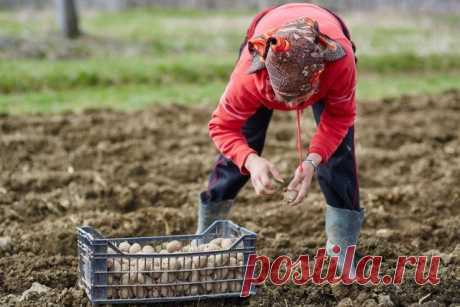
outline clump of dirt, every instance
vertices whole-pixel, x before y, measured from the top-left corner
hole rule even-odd
[[[156,106],[142,111],[127,113],[105,110],[92,110],[77,114],[18,116],[0,116],[0,237],[9,237],[9,248],[0,249],[0,306],[83,306],[88,304],[85,294],[78,287],[75,227],[82,224],[92,225],[107,236],[131,236],[194,233],[195,227],[195,209],[198,192],[202,190],[217,153],[208,137],[206,125],[213,107]],[[409,279],[400,286],[352,287],[343,289],[327,286],[265,286],[247,303],[254,306],[331,306],[366,305],[417,306],[420,299],[431,306],[453,306],[459,304],[460,223],[460,92],[451,91],[438,96],[407,97],[360,104],[357,150],[360,167],[363,206],[366,210],[366,218],[361,238],[360,253],[385,256],[383,270],[389,274],[398,255],[443,254],[440,286],[419,286]],[[315,183],[304,205],[292,207],[283,204],[281,197],[257,198],[249,185],[242,191],[231,217],[237,223],[256,231],[258,235],[258,253],[270,256],[312,254],[324,244],[324,200]],[[273,119],[264,155],[276,164],[286,178],[291,176],[296,164],[294,114],[278,112]],[[51,289],[17,304],[20,295],[36,281]],[[304,119],[304,128],[311,137],[314,130],[313,120]]]

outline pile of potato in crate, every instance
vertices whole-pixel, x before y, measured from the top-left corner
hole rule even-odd
[[[109,247],[107,261],[107,299],[151,298],[187,296],[194,296],[206,294],[216,294],[240,292],[244,273],[243,254],[234,244],[238,238],[215,238],[208,243],[200,244],[198,240],[181,242],[177,240],[146,244],[135,243],[131,244],[125,241],[115,245],[117,250]]]

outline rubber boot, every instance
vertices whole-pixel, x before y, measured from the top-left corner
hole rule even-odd
[[[233,200],[228,200],[217,202],[208,202],[204,201],[203,197],[201,196],[199,197],[197,235],[201,233],[209,227],[214,221],[227,219],[228,214],[232,207],[234,202]]]
[[[364,217],[364,212],[363,208],[358,211],[327,206],[325,218],[326,224],[326,233],[327,237],[326,250],[328,256],[338,256],[338,261],[337,272],[339,276],[342,274],[345,260],[346,252],[348,246],[356,245]],[[351,264],[350,272],[348,276],[352,279],[356,277],[356,265],[357,259],[356,255]],[[337,248],[334,248],[334,246],[340,247],[340,252],[336,252]]]

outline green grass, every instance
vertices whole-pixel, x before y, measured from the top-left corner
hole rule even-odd
[[[351,29],[353,38],[359,47],[367,55],[408,53],[421,55],[451,53],[455,53],[460,47],[460,42],[458,39],[458,29],[460,26],[460,15],[449,14],[431,15],[426,13],[416,14],[411,14],[395,12],[364,12],[350,14],[344,17]]]
[[[128,110],[141,109],[153,104],[167,104],[171,103],[188,104],[204,103],[209,104],[216,104],[226,85],[224,81],[217,80],[202,84],[188,83],[181,83],[157,86],[142,84],[130,84],[115,86],[100,86],[77,88],[72,88],[61,90],[45,90],[22,93],[17,93],[1,96],[0,101],[0,112],[12,113],[16,114],[27,112],[59,112],[69,110],[78,111],[88,108],[104,108],[108,107],[117,109]],[[460,73],[403,74],[380,75],[376,74],[363,74],[359,76],[359,80],[357,94],[359,102],[399,96],[403,94],[433,94],[456,87],[460,84]]]
[[[161,86],[169,87],[179,84],[193,84],[197,86],[216,81],[223,82],[227,80],[235,62],[235,55],[216,57],[211,60],[199,54],[190,54],[179,56],[168,56],[153,58],[109,58],[105,59],[97,58],[78,60],[41,61],[33,60],[17,60],[6,62],[0,62],[0,71],[7,72],[0,79],[0,93],[6,94],[25,91],[64,90],[75,88],[128,85],[133,84],[140,85],[144,84],[153,86],[157,88]],[[399,80],[404,76],[401,72],[406,72],[412,80],[414,72],[447,72],[460,70],[460,55],[441,55],[419,56],[411,54],[398,54],[400,55],[368,56],[359,57],[359,71],[363,74],[382,74],[386,75],[399,74]],[[385,75],[380,78],[385,79]]]
[[[100,86],[116,86],[130,84],[150,84],[154,86],[175,84],[179,83],[202,84],[215,80],[226,80],[236,58],[226,57],[216,58],[211,61],[205,57],[194,55],[185,55],[180,57],[142,58],[121,58],[73,60],[44,61],[28,60],[17,60],[6,62],[0,62],[0,70],[5,72],[0,80],[0,93],[7,93],[30,91],[37,91],[51,89],[56,90]]]
[[[132,110],[146,107],[152,104],[162,104],[173,103],[186,104],[207,103],[214,104],[225,88],[225,83],[217,81],[199,85],[183,83],[175,85],[161,86],[139,85],[134,84],[115,86],[102,86],[86,88],[81,88],[61,90],[46,90],[37,92],[21,93],[17,93],[5,96],[0,99],[0,112],[13,113],[34,112],[57,112],[70,110],[77,111],[87,108],[112,108],[126,110]]]
[[[95,15],[94,18],[87,18],[81,26],[88,32],[96,35],[114,37],[121,39],[140,42],[148,45],[151,53],[158,55],[186,52],[212,53],[217,54],[234,51],[244,37],[244,29],[250,24],[250,15],[233,12],[218,12],[210,13],[205,11],[183,10],[146,9],[148,10],[131,10],[123,12],[102,14]]]
[[[419,55],[412,53],[396,53],[398,54],[374,55],[364,55],[359,57],[359,63],[358,67],[361,72],[376,73],[387,74],[405,72],[409,73],[414,72],[442,72],[456,70],[460,70],[460,54],[441,54]]]
[[[460,72],[429,72],[427,73],[398,73],[385,75],[371,74],[363,74],[359,76],[357,96],[360,101],[365,101],[374,100],[391,97],[397,97],[402,95],[431,94],[436,94],[449,89],[460,88]]]
[[[140,108],[159,103],[216,103],[222,93],[235,61],[237,51],[251,17],[251,13],[233,12],[212,12],[189,10],[138,9],[119,12],[83,12],[82,28],[87,35],[76,41],[63,41],[56,34],[53,12],[30,13],[24,12],[0,12],[0,36],[28,42],[26,47],[36,52],[21,54],[21,48],[0,49],[0,112],[55,112],[96,107],[111,107],[127,110]],[[460,17],[447,15],[442,18],[435,16],[417,16],[368,14],[364,16],[357,13],[346,16],[359,50],[359,74],[358,97],[362,100],[371,100],[404,94],[435,93],[451,88],[460,88],[460,54],[455,52],[460,46],[456,33],[460,23]]]

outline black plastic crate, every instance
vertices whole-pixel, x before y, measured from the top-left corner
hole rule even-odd
[[[220,220],[215,222],[201,234],[146,237],[116,238],[106,238],[96,230],[88,226],[78,228],[79,281],[93,304],[176,302],[217,298],[239,298],[249,255],[255,253],[256,234],[227,220]],[[255,287],[251,286],[250,295],[255,294]]]

